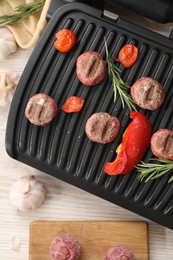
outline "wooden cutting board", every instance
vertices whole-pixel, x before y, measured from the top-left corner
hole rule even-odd
[[[125,222],[103,221],[33,221],[30,226],[30,237],[29,254],[30,260],[50,260],[49,250],[52,239],[59,234],[66,233],[70,234],[77,239],[80,244],[81,248],[81,255],[80,260],[100,260],[104,259],[105,252],[109,249],[108,248],[114,245],[122,245],[128,247],[134,254],[136,260],[149,260],[148,251],[148,228],[147,223],[143,222]]]

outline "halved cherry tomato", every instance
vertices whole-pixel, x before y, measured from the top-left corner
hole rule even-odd
[[[146,151],[150,142],[151,134],[151,125],[149,121],[146,117],[146,116],[139,112],[133,111],[130,114],[130,116],[133,120],[129,125],[125,131],[123,135],[122,143],[119,145],[116,151],[117,155],[116,159],[112,162],[107,162],[104,167],[104,172],[110,175],[124,174],[128,173],[133,170],[136,165],[140,162]]]
[[[54,43],[54,46],[58,51],[63,52],[68,52],[72,49],[76,42],[76,36],[73,31],[72,31],[68,29],[63,29],[61,30],[55,34],[55,35],[57,39]]]
[[[126,44],[128,45],[123,46],[118,55],[118,57],[117,61],[119,61],[125,68],[129,68],[136,62],[138,55],[138,48],[135,46],[131,44]]]
[[[62,107],[62,110],[67,113],[78,112],[82,109],[84,103],[84,99],[80,98],[82,97],[74,96],[72,96],[67,99]]]

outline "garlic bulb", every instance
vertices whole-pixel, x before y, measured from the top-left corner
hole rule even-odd
[[[0,29],[0,47],[1,45],[0,52],[0,60],[3,60],[7,58],[9,54],[16,52],[17,48],[17,44],[13,35],[8,28],[3,27],[1,28]]]
[[[0,70],[0,106],[4,106],[10,103],[12,99],[16,89],[16,87],[19,81],[19,77],[20,78],[18,74],[14,72],[6,70]]]
[[[11,203],[14,209],[18,211],[29,212],[27,211],[32,211],[40,207],[44,200],[47,192],[47,190],[44,184],[36,179],[35,176],[23,176],[17,181],[13,184],[10,190],[10,194],[9,195]]]

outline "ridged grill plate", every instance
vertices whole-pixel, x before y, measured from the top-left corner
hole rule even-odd
[[[85,5],[72,3],[62,6],[53,16],[31,56],[18,85],[9,113],[6,135],[6,148],[9,155],[18,160],[87,191],[165,226],[173,229],[173,184],[167,184],[169,175],[147,183],[140,183],[137,179],[137,175],[135,171],[127,175],[109,176],[102,171],[105,162],[114,160],[116,147],[120,144],[123,132],[131,121],[128,108],[123,109],[119,97],[114,104],[113,97],[113,88],[107,76],[100,85],[90,87],[84,86],[76,77],[76,59],[81,53],[91,50],[99,52],[105,60],[105,49],[104,38],[106,39],[111,57],[116,58],[120,49],[124,44],[131,43],[136,45],[139,50],[139,56],[137,61],[131,69],[126,69],[118,64],[123,80],[131,85],[139,78],[143,76],[149,76],[154,78],[162,84],[166,93],[166,100],[159,110],[152,112],[144,110],[139,110],[147,116],[152,125],[153,132],[161,128],[167,128],[172,129],[173,119],[172,109],[173,99],[173,45],[170,39],[120,19],[115,22],[104,18],[101,11]],[[84,130],[87,119],[94,113],[99,111],[106,112],[118,117],[121,122],[120,132],[113,143],[102,145],[91,142],[86,136]],[[24,111],[29,98],[35,94],[43,92],[47,93],[57,102],[59,109],[56,118],[48,125],[44,127],[33,126],[25,117]],[[66,54],[56,51],[53,45],[55,38],[55,33],[63,28],[68,28],[74,31],[77,36],[77,43],[73,50]],[[84,106],[80,113],[67,114],[60,109],[68,96],[77,95],[85,99]],[[152,156],[150,148],[143,159],[144,160]]]

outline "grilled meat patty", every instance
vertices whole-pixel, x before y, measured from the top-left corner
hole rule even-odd
[[[135,82],[131,88],[131,94],[133,99],[137,104],[140,107],[144,109],[151,110],[155,110],[159,108],[162,104],[165,98],[165,94],[163,88],[160,84],[159,82],[158,82],[154,79],[150,77],[142,77]]]
[[[120,128],[120,123],[118,118],[114,116],[109,115],[108,113],[102,112],[97,112],[99,113],[95,113],[88,119],[86,123],[85,130],[87,137],[93,142],[104,144],[108,143],[114,140],[118,133]]]
[[[25,115],[30,122],[35,125],[39,126],[43,126],[49,124],[57,114],[58,107],[54,100],[51,97],[44,93],[40,93],[31,97],[28,102],[25,109]]]
[[[76,71],[78,79],[79,79],[84,85],[89,86],[95,85],[99,83],[105,78],[106,74],[106,64],[101,55],[97,52],[92,51],[88,51],[80,55],[77,60],[76,65]]]
[[[154,155],[157,157],[165,159],[173,160],[173,130],[165,129],[160,129],[152,135],[151,142],[151,149]]]

